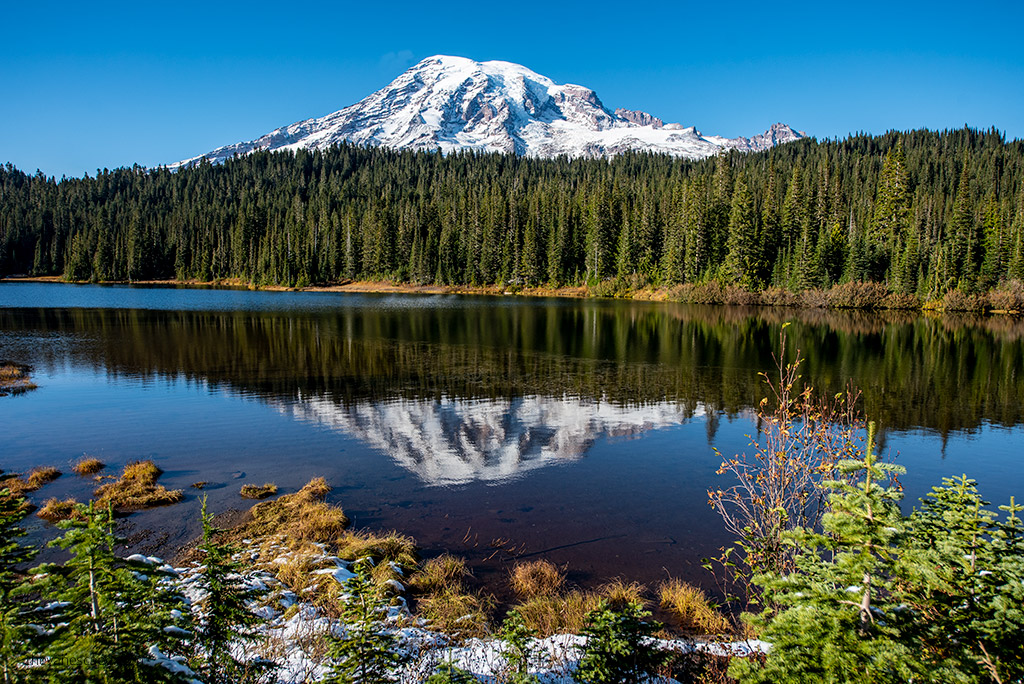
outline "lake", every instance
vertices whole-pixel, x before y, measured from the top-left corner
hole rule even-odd
[[[204,480],[213,512],[245,508],[239,486],[275,482],[285,494],[322,475],[357,528],[392,529],[414,537],[428,557],[446,551],[465,556],[481,582],[497,587],[514,560],[542,557],[570,567],[570,579],[588,588],[614,577],[651,583],[670,576],[714,586],[700,561],[731,540],[706,501],[706,489],[726,486],[714,448],[726,455],[744,451],[757,428],[752,409],[765,393],[758,373],[771,370],[784,322],[791,352],[801,349],[804,377],[823,392],[836,393],[852,380],[864,393],[864,411],[881,427],[882,447],[905,467],[906,509],[945,476],[967,473],[996,505],[1024,492],[1024,322],[1012,318],[695,306],[656,302],[433,295],[386,295],[73,285],[0,282],[0,359],[30,364],[39,390],[0,399],[0,468],[10,472],[51,464],[65,470],[84,453],[102,459],[112,473],[134,459],[153,459],[165,472],[160,483],[186,491],[185,503],[130,515],[128,532],[135,547],[168,556],[198,533],[199,492],[188,485]],[[51,496],[89,498],[93,482],[68,474],[32,495],[36,504]],[[52,528],[33,518],[34,535],[52,534]]]

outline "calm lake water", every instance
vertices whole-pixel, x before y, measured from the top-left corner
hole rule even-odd
[[[239,486],[273,481],[286,493],[322,474],[357,528],[394,529],[415,537],[428,556],[447,551],[466,556],[482,581],[496,583],[515,559],[541,557],[569,565],[573,581],[589,586],[616,576],[651,583],[670,575],[712,585],[699,562],[730,540],[706,502],[706,489],[725,485],[713,447],[728,455],[744,451],[756,427],[751,410],[764,394],[758,372],[771,370],[782,324],[807,359],[803,375],[823,391],[837,392],[851,380],[864,391],[864,411],[883,428],[883,444],[909,472],[903,480],[909,506],[945,476],[967,473],[997,505],[1024,491],[1024,324],[1021,320],[694,306],[622,301],[410,295],[377,295],[0,283],[0,358],[31,364],[39,390],[0,399],[0,469],[17,472],[39,464],[67,467],[84,454],[101,458],[112,472],[134,459],[153,459],[165,472],[161,483],[186,490],[186,503],[131,515],[133,540],[138,547],[168,555],[198,532],[198,492],[188,485],[203,479],[214,512],[246,507]],[[51,496],[89,498],[93,483],[69,474],[35,494],[36,503]]]

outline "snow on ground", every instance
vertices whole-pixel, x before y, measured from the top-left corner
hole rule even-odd
[[[324,614],[265,569],[253,569],[242,576],[245,586],[265,592],[266,599],[249,607],[265,621],[258,629],[264,638],[263,646],[238,645],[234,654],[241,658],[269,658],[280,664],[276,674],[278,684],[297,684],[320,681],[329,669],[324,657],[325,635],[344,633],[344,625]],[[497,683],[507,667],[503,642],[495,638],[454,641],[444,634],[430,630],[425,622],[409,614],[404,597],[398,595],[386,618],[387,628],[399,637],[400,647],[410,660],[400,673],[401,682],[423,682],[440,664],[449,663],[471,673],[482,682]],[[534,659],[531,671],[544,684],[575,684],[574,673],[586,642],[584,636],[565,634],[533,640]],[[717,656],[744,656],[768,652],[769,644],[755,640],[731,642],[703,642],[687,640],[656,640],[660,648],[682,653],[701,652]],[[324,553],[312,558],[313,574],[328,576],[341,583],[354,576],[351,562]],[[203,598],[198,578],[203,566],[173,569],[175,581],[192,606]],[[191,677],[192,684],[202,684],[181,658],[168,656],[154,647],[148,660]],[[137,557],[143,562],[163,568],[167,567],[160,559]],[[271,566],[287,563],[293,559],[286,553],[271,561]],[[255,556],[255,551],[244,551],[237,557],[243,559]],[[403,584],[393,580],[392,589],[404,591]]]

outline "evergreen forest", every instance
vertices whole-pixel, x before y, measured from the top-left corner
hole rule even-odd
[[[1008,142],[1000,132],[965,130],[892,132],[879,136],[855,135],[843,140],[800,140],[754,155],[735,152],[696,162],[649,154],[627,154],[611,159],[537,159],[495,154],[416,152],[342,145],[325,151],[258,152],[217,165],[204,164],[175,171],[138,167],[98,171],[95,177],[57,179],[23,173],[9,164],[0,169],[0,275],[61,276],[70,281],[231,280],[260,285],[304,286],[360,279],[418,283],[496,285],[505,288],[623,283],[631,289],[713,281],[753,291],[775,288],[796,292],[850,282],[883,283],[889,291],[929,299],[954,290],[975,294],[1024,277],[1024,141]]]

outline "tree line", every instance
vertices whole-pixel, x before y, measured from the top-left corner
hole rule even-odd
[[[933,297],[954,289],[977,293],[1024,274],[1024,141],[1008,142],[1000,132],[968,129],[855,135],[842,140],[801,140],[755,154],[733,152],[697,162],[643,153],[624,154],[611,160],[524,158],[501,154],[416,152],[342,145],[325,151],[258,152],[213,166],[206,162],[176,171],[135,167],[100,171],[93,177],[57,179],[23,173],[9,164],[0,169],[0,274],[58,275],[73,281],[200,280],[236,279],[259,285],[299,286],[356,279],[382,279],[414,283],[520,286],[595,284],[615,279],[636,287],[717,281],[755,290],[774,287],[795,291],[863,280],[886,284],[891,291]]]

